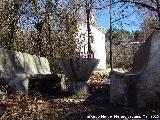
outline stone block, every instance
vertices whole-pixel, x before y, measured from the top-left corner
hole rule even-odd
[[[137,81],[139,80],[140,74],[126,73],[121,73],[113,71],[110,74],[110,100],[112,104],[124,105],[127,106],[132,107],[136,107],[137,105]]]
[[[28,88],[29,78],[35,76],[33,75],[47,74],[51,74],[48,60],[46,58],[33,55],[27,54],[28,53],[23,53],[15,51],[8,50],[6,49],[0,48],[0,77],[3,78],[7,78],[8,82],[10,87],[15,87],[15,89],[20,93],[24,93],[26,96],[28,93]]]
[[[154,31],[146,40],[141,46],[137,52],[134,57],[133,66],[132,70],[128,73],[133,73],[136,75],[131,75],[127,73],[124,74],[113,72],[111,76],[111,92],[110,90],[111,96],[111,102],[114,103],[118,103],[125,104],[127,100],[127,105],[131,104],[133,103],[129,101],[136,101],[137,106],[141,108],[148,107],[160,107],[160,63],[160,31]],[[132,97],[135,96],[137,97]]]
[[[98,59],[90,58],[72,58],[70,59],[64,59],[59,61],[59,65],[62,70],[66,76],[71,82],[71,84],[72,92],[76,94],[86,94],[87,88],[87,81],[91,75],[93,71],[96,67],[99,61]]]

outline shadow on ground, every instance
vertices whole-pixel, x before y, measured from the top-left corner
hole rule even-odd
[[[46,119],[51,119],[55,118],[55,112],[57,115],[56,119],[60,119],[61,120],[65,119],[74,120],[84,120],[89,118],[99,117],[103,117],[110,118],[117,115],[117,118],[122,116],[129,117],[133,117],[138,115],[142,118],[146,117],[147,115],[148,120],[151,116],[149,115],[159,115],[159,110],[157,109],[144,109],[138,110],[140,109],[130,108],[125,106],[117,105],[112,105],[110,102],[110,85],[107,83],[100,84],[98,83],[91,83],[93,84],[89,84],[89,93],[90,93],[84,100],[78,99],[80,98],[73,99],[72,95],[69,91],[65,91],[63,92],[58,88],[52,89],[50,92],[43,90],[42,94],[46,96],[42,98],[46,100],[49,102],[50,106],[50,112],[48,112],[48,117],[50,117]],[[47,94],[45,93],[51,93],[49,94],[45,95]],[[43,86],[44,88],[44,83]],[[54,110],[54,114],[53,112]]]
[[[105,117],[106,119],[109,118],[113,119],[113,117],[116,118],[126,117],[127,118],[133,118],[137,116],[141,118],[150,119],[155,117],[156,118],[160,118],[160,109],[154,108],[147,108],[141,109],[133,108],[125,106],[119,105],[114,105],[110,103],[110,85],[108,84],[98,84],[100,85],[95,84],[91,84],[89,88],[90,88],[90,92],[91,94],[84,102],[80,103],[79,104],[77,109],[81,109],[82,110],[78,112],[74,112],[67,116],[67,119],[71,119],[75,120],[78,119],[82,119],[84,120],[90,118],[101,117],[101,118]]]

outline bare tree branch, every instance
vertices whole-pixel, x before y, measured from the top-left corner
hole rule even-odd
[[[113,4],[120,3],[125,2],[123,3],[128,3],[138,5],[142,7],[144,7],[152,11],[156,11],[158,10],[154,7],[145,3],[141,2],[134,1],[128,0],[118,0],[120,1],[113,2]]]

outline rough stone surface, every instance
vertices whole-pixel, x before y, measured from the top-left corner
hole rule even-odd
[[[60,82],[61,86],[61,90],[63,91],[67,90],[66,81],[65,75],[63,74],[58,74],[58,77],[62,78],[61,79],[61,84]]]
[[[111,103],[116,104],[123,105],[127,106],[134,107],[137,105],[137,87],[136,89],[137,82],[139,79],[140,75],[139,74],[135,74],[125,73],[127,74],[116,72],[117,71],[113,71],[109,74],[113,74],[111,75],[110,76],[111,83],[110,88],[110,96],[111,100],[110,98]]]
[[[129,72],[122,75],[119,75],[123,73],[118,73],[114,72],[113,74],[112,71],[110,76],[111,84],[111,92],[110,90],[111,98],[111,102],[116,104],[120,102],[121,103],[123,103],[126,99],[127,97],[127,100],[135,97],[135,100],[137,100],[137,103],[136,103],[138,107],[159,107],[160,105],[160,63],[160,31],[154,31],[149,37],[142,45],[135,55],[134,58],[133,69]],[[136,90],[134,95],[133,92],[134,90],[131,92],[129,92],[129,85],[131,89],[137,89]],[[133,78],[129,77],[125,77],[129,74],[135,74]],[[133,94],[131,98],[128,97],[129,94]],[[130,82],[131,80],[135,82],[131,85],[132,82]],[[124,93],[128,93],[128,95],[126,94],[121,94]],[[128,76],[133,76],[131,75],[130,75]],[[123,81],[125,80],[126,82]],[[119,98],[119,102],[118,100]]]
[[[28,54],[27,53],[23,53],[14,51],[11,51],[6,49],[0,48],[0,66],[1,76],[8,77],[10,77],[14,75],[15,74],[19,73],[34,74],[51,74],[48,60],[46,58]]]
[[[1,48],[0,49],[0,77],[3,78],[8,78],[9,85],[10,87],[14,87],[20,93],[25,93],[27,96],[28,92],[28,88],[29,78],[32,76],[40,74],[51,74],[48,60],[47,59],[43,57],[39,57],[34,55],[30,55],[30,54],[13,51]]]
[[[138,103],[140,107],[149,106],[153,107],[154,106],[160,106],[160,73],[160,40],[160,31],[154,31],[156,32],[152,33],[148,40],[150,43],[150,45],[148,59],[146,67],[144,68],[137,87],[138,87],[139,94],[138,95]]]
[[[79,95],[84,95],[88,94],[88,85],[86,81],[74,82],[73,80],[71,83],[71,89],[74,94]]]
[[[98,59],[91,58],[87,59],[89,58],[74,58],[70,59],[66,59],[59,61],[59,65],[60,67],[63,71],[67,78],[71,81],[74,94],[78,94],[83,92],[81,91],[85,91],[86,87],[86,85],[85,84],[91,75],[93,71],[96,67],[99,61]],[[83,86],[83,85],[85,85],[84,89]],[[84,95],[86,92],[83,93]],[[82,85],[81,83],[82,81]]]
[[[111,84],[110,87],[110,92],[111,90],[110,95],[110,99],[111,103],[115,104],[113,103],[119,104],[126,105],[127,103],[126,93],[127,85],[126,79],[124,75],[121,75],[121,73],[113,72],[111,76],[110,77],[110,81],[111,79],[110,84]]]
[[[19,94],[25,94],[27,97],[28,93],[28,89],[29,79],[31,76],[30,74],[15,74],[15,77],[14,78],[10,78],[12,79],[10,80],[8,85],[11,87],[13,88],[11,89],[13,89]]]
[[[72,59],[66,59],[59,61],[59,65],[60,67],[63,71],[66,76],[72,81],[87,81],[92,73],[94,69],[95,69],[98,64],[98,59],[90,58],[91,59],[85,58],[74,58]]]

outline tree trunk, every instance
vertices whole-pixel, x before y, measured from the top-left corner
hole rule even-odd
[[[113,66],[112,62],[113,64],[112,59],[112,0],[110,0],[110,7],[109,11],[110,17],[110,29],[109,33],[110,47],[110,62],[111,72],[113,70]]]

